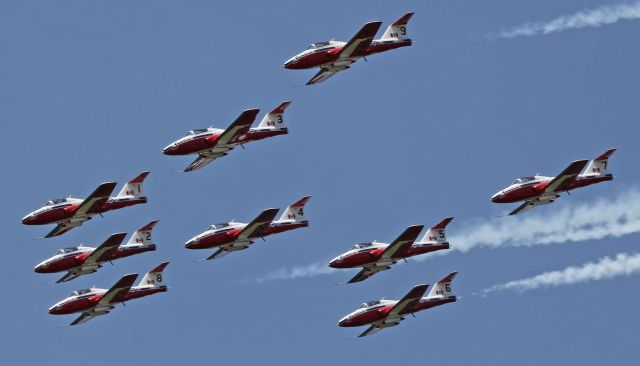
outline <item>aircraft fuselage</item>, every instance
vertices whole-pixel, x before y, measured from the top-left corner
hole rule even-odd
[[[398,301],[385,301],[384,303],[367,308],[362,309],[358,309],[344,317],[337,324],[342,327],[354,327],[366,325],[386,319],[389,313],[397,302]],[[435,298],[426,297],[421,299],[412,306],[398,315],[401,316],[414,313],[448,303],[454,302],[457,300],[456,296],[447,296],[449,297]]]
[[[288,69],[306,69],[335,64],[340,58],[340,54],[346,42],[335,42],[339,45],[333,45],[316,49],[305,50],[285,62],[284,67]],[[398,48],[412,45],[411,39],[396,40],[374,40],[366,50],[364,55],[365,57],[373,54],[387,51]]]
[[[22,223],[26,225],[41,225],[54,223],[68,219],[74,216],[82,201],[81,199],[74,199],[74,201],[50,206],[45,206],[29,214],[22,219]],[[142,204],[147,202],[147,196],[126,196],[124,197],[110,197],[106,203],[96,211],[87,216],[91,216],[113,210],[135,205]]]
[[[225,130],[217,130],[215,133],[208,132],[191,136],[184,137],[174,142],[163,149],[164,155],[186,155],[217,148],[216,141]],[[259,140],[270,137],[281,135],[288,134],[288,127],[257,127],[251,129],[246,133],[239,137],[237,141],[228,145],[233,146]]]
[[[54,256],[42,262],[35,267],[34,271],[38,273],[55,273],[70,270],[82,266],[95,248],[89,248],[89,250],[80,250],[76,252],[62,254]],[[149,251],[153,251],[157,248],[155,244],[145,244],[143,245],[122,245],[112,250],[107,259],[99,263],[102,263],[114,260]]]
[[[50,308],[48,312],[55,315],[70,314],[84,311],[92,308],[98,304],[107,290],[103,289],[94,289],[91,293],[69,297],[57,303]],[[147,286],[133,287],[126,293],[110,302],[111,305],[154,294],[167,291],[167,286],[161,286],[149,287]]]
[[[382,245],[378,245],[372,248],[354,249],[344,253],[332,260],[329,264],[330,267],[335,268],[351,268],[360,267],[379,262],[384,251],[388,245],[384,244]],[[390,260],[391,263],[401,259],[445,249],[449,249],[449,243],[443,243],[441,244],[420,245],[416,244],[413,245],[405,251],[396,253]]]
[[[240,224],[229,228],[225,228],[214,230],[209,230],[189,240],[184,246],[188,249],[203,249],[210,248],[235,242],[237,240],[238,236],[246,224]],[[257,236],[248,239],[251,240],[303,227],[308,227],[309,224],[307,220],[301,221],[281,222],[275,221],[261,231]]]
[[[545,190],[553,178],[551,177],[546,177],[543,179],[516,185],[512,185],[498,192],[490,198],[493,203],[510,203],[533,199],[545,195]],[[613,180],[613,174],[606,174],[608,175],[579,176],[570,182],[560,191],[555,192],[564,192],[602,182]]]

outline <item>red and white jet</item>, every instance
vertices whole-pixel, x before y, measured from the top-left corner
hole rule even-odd
[[[426,297],[422,297],[426,291],[429,285],[423,284],[416,286],[400,300],[388,300],[382,299],[363,303],[360,308],[347,315],[338,322],[338,325],[342,327],[353,327],[367,325],[370,327],[358,336],[362,337],[370,335],[382,329],[398,325],[407,315],[448,303],[454,302],[458,299],[452,292],[451,283],[458,272],[453,272],[437,282]]]
[[[447,217],[433,227],[429,228],[421,240],[416,242],[417,237],[423,229],[423,225],[414,225],[409,227],[396,239],[390,244],[378,242],[357,243],[353,248],[330,261],[329,266],[333,268],[353,268],[362,267],[362,270],[346,283],[353,283],[362,281],[372,276],[381,271],[388,270],[393,265],[399,261],[414,256],[440,250],[449,249],[450,246],[446,239],[445,228],[454,217]]]
[[[329,78],[338,72],[348,69],[351,65],[361,58],[374,54],[402,47],[411,46],[412,42],[407,33],[407,24],[414,13],[410,12],[406,14],[389,26],[381,38],[375,41],[374,38],[383,22],[373,21],[365,24],[351,40],[347,42],[333,40],[329,41],[310,44],[305,51],[301,52],[285,62],[283,66],[288,69],[306,69],[319,67],[320,71],[305,84],[310,85],[319,83]]]
[[[156,246],[152,241],[151,233],[153,228],[158,221],[152,221],[135,231],[127,243],[121,246],[121,244],[127,233],[119,233],[113,234],[102,244],[96,248],[82,245],[80,246],[61,249],[52,257],[38,264],[33,270],[38,273],[55,273],[67,271],[67,273],[55,283],[60,283],[70,281],[82,275],[93,273],[97,271],[106,262],[110,262],[117,259],[149,251],[155,251]]]
[[[74,198],[70,197],[66,198],[50,200],[42,207],[30,213],[22,219],[22,223],[26,225],[38,225],[55,223],[58,225],[44,237],[48,238],[61,235],[91,219],[94,216],[109,211],[148,202],[147,197],[143,195],[143,181],[150,172],[143,172],[125,185],[116,197],[110,197],[116,185],[114,181],[101,184],[94,192],[84,199]]]
[[[288,134],[288,129],[284,125],[283,115],[286,108],[290,105],[291,101],[285,101],[265,116],[256,128],[251,127],[260,109],[246,109],[226,130],[212,127],[190,131],[187,135],[165,147],[162,152],[167,155],[181,155],[198,154],[198,157],[183,172],[188,172],[202,168],[216,159],[226,155],[234,148],[240,144],[243,148],[246,143],[274,136]]]
[[[210,260],[221,257],[231,252],[247,249],[255,240],[274,234],[299,228],[308,227],[309,223],[304,216],[304,206],[311,196],[305,196],[288,207],[279,219],[274,221],[274,219],[279,210],[278,208],[270,208],[265,210],[252,221],[249,223],[230,222],[212,225],[204,232],[190,239],[184,246],[188,249],[204,249],[218,247],[218,250],[205,259]]]
[[[610,149],[591,161],[585,160],[577,160],[572,163],[556,177],[550,177],[538,175],[534,176],[518,178],[511,185],[500,191],[491,197],[491,201],[497,203],[510,203],[524,201],[521,205],[508,215],[515,215],[521,213],[531,208],[541,205],[550,204],[560,197],[560,193],[597,183],[613,180],[613,176],[608,170],[608,159],[617,149]]]
[[[129,274],[124,276],[109,289],[92,288],[74,291],[70,296],[52,306],[48,311],[50,314],[59,315],[78,313],[83,313],[77,318],[69,325],[77,325],[88,321],[97,316],[108,314],[116,305],[127,301],[161,292],[166,292],[168,287],[164,284],[162,272],[170,262],[164,262],[147,273],[137,285],[133,286],[138,274]]]

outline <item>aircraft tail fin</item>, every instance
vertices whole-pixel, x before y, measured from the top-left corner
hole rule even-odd
[[[148,245],[152,243],[152,231],[156,224],[157,224],[158,220],[154,220],[140,228],[135,231],[127,243],[127,245]]]
[[[408,12],[389,26],[384,33],[381,39],[383,40],[394,39],[402,40],[409,39],[407,28],[407,25],[409,21],[414,14],[413,12]]]
[[[273,110],[267,114],[263,118],[258,126],[260,128],[269,127],[273,127],[280,128],[284,127],[284,121],[283,116],[286,109],[291,103],[291,101],[285,101]]]
[[[117,197],[132,196],[136,197],[144,195],[143,187],[143,183],[145,179],[150,173],[146,171],[141,173],[133,179],[126,183],[119,193]]]
[[[307,203],[311,196],[304,196],[304,197],[287,207],[282,215],[279,220],[289,220],[302,221],[306,221],[304,217],[304,207],[306,203]]]
[[[416,244],[431,244],[435,245],[448,244],[446,236],[445,228],[453,219],[453,217],[447,217],[437,224],[429,228],[421,240]]]
[[[159,265],[147,273],[145,275],[142,279],[138,285],[138,287],[147,286],[157,287],[161,287],[165,286],[163,279],[163,271],[170,262],[164,262]]]
[[[446,297],[453,296],[451,283],[454,279],[458,273],[457,271],[449,274],[442,279],[437,282],[432,288],[427,297],[431,298],[432,297]]]
[[[606,175],[610,174],[608,168],[608,158],[617,150],[614,148],[608,150],[594,159],[590,161],[582,175]]]

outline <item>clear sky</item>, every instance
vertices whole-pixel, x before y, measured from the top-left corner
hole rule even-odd
[[[390,241],[410,224],[431,225],[446,216],[456,216],[449,228],[451,239],[477,225],[513,218],[495,218],[516,205],[493,205],[488,198],[520,175],[557,174],[572,160],[592,158],[612,146],[619,149],[610,162],[616,181],[583,189],[550,205],[523,214],[553,223],[554,214],[583,203],[614,200],[638,186],[640,160],[638,82],[640,20],[623,20],[607,25],[504,38],[500,34],[526,22],[546,21],[608,4],[605,0],[525,1],[107,1],[0,1],[0,124],[3,179],[3,247],[0,355],[1,364],[153,364],[157,365],[228,364],[298,365],[419,363],[463,365],[637,364],[639,275],[522,292],[500,291],[484,297],[473,294],[491,286],[637,249],[638,233],[592,240],[565,240],[545,246],[481,248],[411,261],[356,285],[335,286],[356,271],[260,282],[255,280],[277,270],[323,262],[361,241]],[[374,56],[316,87],[296,88],[316,72],[283,70],[281,63],[313,42],[331,39],[347,40],[368,20],[383,20],[383,28],[407,11],[417,12],[409,26],[414,46]],[[294,101],[285,115],[290,134],[247,145],[194,174],[177,174],[192,158],[162,156],[161,149],[191,129],[213,125],[224,128],[245,108],[269,110],[284,100]],[[106,214],[58,238],[32,241],[52,228],[22,226],[19,219],[51,198],[88,195],[100,182],[113,180],[122,183],[144,170],[151,170],[146,186],[150,203]],[[191,262],[212,252],[184,250],[184,242],[213,223],[234,219],[247,222],[266,207],[284,207],[306,194],[313,195],[306,212],[311,227],[271,237],[245,251],[211,262]],[[113,232],[131,231],[152,219],[160,220],[154,235],[159,250],[118,261],[96,273],[61,285],[45,285],[59,276],[34,274],[32,267],[61,248],[83,243],[97,245]],[[461,301],[417,314],[400,325],[364,339],[351,339],[364,329],[339,329],[337,321],[365,300],[402,297],[416,283],[432,283],[453,270],[461,271],[453,286]],[[143,273],[166,259],[169,292],[138,300],[79,327],[64,327],[75,317],[47,315],[47,308],[76,289],[92,286],[109,287],[124,273]]]

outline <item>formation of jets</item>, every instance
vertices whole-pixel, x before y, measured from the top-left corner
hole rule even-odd
[[[306,85],[317,84],[344,70],[361,58],[393,49],[412,45],[406,27],[414,13],[409,12],[390,25],[379,39],[374,39],[382,23],[375,20],[365,24],[348,43],[334,40],[311,44],[307,49],[285,62],[284,67],[288,69],[320,68],[318,72]],[[284,112],[292,102],[286,100],[264,116],[257,127],[252,127],[260,109],[246,109],[225,129],[211,127],[189,131],[187,135],[171,143],[161,151],[166,155],[195,155],[196,159],[185,168],[184,173],[200,169],[239,146],[255,141],[289,133],[284,124]],[[424,225],[411,225],[389,244],[375,241],[357,244],[328,263],[331,268],[361,270],[346,283],[362,282],[377,273],[389,269],[398,262],[415,256],[451,248],[444,230],[454,217],[447,217],[429,228],[419,240]],[[107,182],[100,185],[85,199],[69,197],[51,200],[22,219],[24,225],[56,224],[55,228],[44,237],[49,238],[59,236],[93,218],[106,212],[148,202],[143,190],[143,183],[149,172],[145,171],[125,184],[117,196],[111,196],[116,186],[116,182]],[[310,226],[305,214],[305,205],[311,196],[305,196],[287,207],[277,220],[279,208],[267,208],[248,223],[232,221],[212,225],[183,244],[186,249],[211,249],[215,250],[206,260],[219,258],[229,253],[246,249],[259,239],[275,234]],[[524,202],[509,215],[519,214],[533,207],[553,203],[563,192],[614,179],[608,168],[608,160],[616,149],[610,149],[591,161],[583,160],[574,161],[556,177],[534,176],[516,179],[511,185],[492,196],[491,201],[498,203]],[[61,249],[54,255],[34,267],[36,273],[65,273],[55,283],[64,283],[98,271],[104,264],[118,259],[157,250],[151,234],[158,221],[154,220],[136,230],[125,244],[126,232],[114,233],[96,247],[82,245]],[[340,327],[369,326],[359,337],[368,336],[382,329],[397,325],[409,315],[431,308],[457,301],[450,285],[458,272],[453,272],[436,282],[425,298],[429,285],[421,284],[414,287],[400,300],[379,300],[366,302],[337,322]],[[107,314],[118,304],[168,290],[162,275],[169,262],[164,262],[148,272],[134,287],[138,274],[125,274],[110,289],[90,288],[77,291],[49,308],[50,315],[81,313],[70,325],[84,323],[98,316]]]

